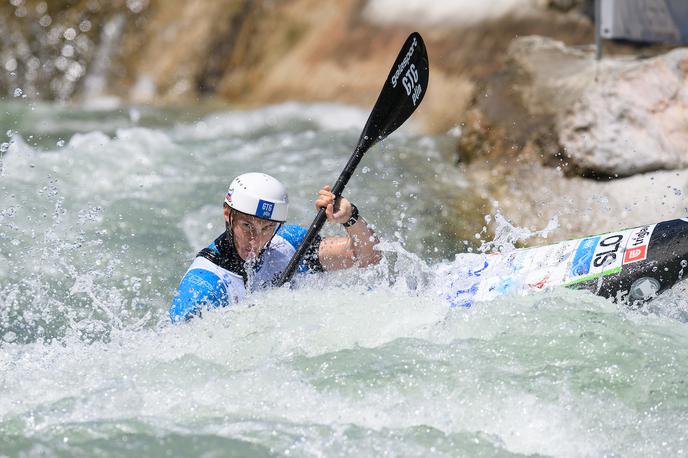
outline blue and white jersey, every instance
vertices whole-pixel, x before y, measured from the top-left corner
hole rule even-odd
[[[295,225],[283,225],[277,233],[254,265],[250,266],[241,259],[236,251],[232,240],[225,232],[206,248],[200,251],[182,279],[170,306],[169,313],[172,322],[179,322],[201,314],[203,309],[228,306],[242,300],[247,290],[252,291],[273,286],[280,276],[307,233],[306,229]],[[321,239],[317,236],[299,265],[299,272],[315,272],[324,270],[317,256]]]

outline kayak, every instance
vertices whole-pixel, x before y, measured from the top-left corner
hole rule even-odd
[[[507,253],[491,254],[467,254],[457,255],[457,259],[444,274],[444,285],[440,287],[445,300],[453,307],[468,307],[479,301],[485,301],[507,294],[524,295],[551,287],[560,286],[588,290],[597,295],[632,305],[639,305],[653,298],[682,280],[688,263],[688,217],[532,248],[518,249]]]

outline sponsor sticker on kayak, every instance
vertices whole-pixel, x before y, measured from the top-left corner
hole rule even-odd
[[[654,223],[653,225],[643,226],[632,230],[632,231],[628,240],[623,259],[623,264],[627,264],[644,260],[647,258],[648,245],[653,231],[656,225]]]
[[[639,261],[646,259],[647,253],[647,244],[639,247],[627,249],[625,251],[623,264],[627,264]]]
[[[546,287],[560,284],[564,282],[568,273],[569,260],[574,257],[579,245],[577,241],[566,241],[549,246],[548,251],[540,250],[539,261],[533,264],[529,272],[524,272],[525,276],[524,286],[528,289],[542,289]]]
[[[619,270],[623,262],[623,257],[626,245],[632,230],[625,230],[625,231],[607,234],[601,236],[598,246],[593,257],[590,274],[597,275],[605,275]]]
[[[622,264],[622,255],[625,245],[625,240],[627,240],[628,231],[624,232],[607,234],[601,237],[600,241],[593,257],[591,272],[602,272]]]
[[[597,246],[601,236],[596,236],[594,237],[590,237],[582,240],[578,246],[574,255],[569,271],[569,277],[575,277],[585,275],[590,272],[590,266]]]
[[[591,237],[581,240],[570,266],[568,274],[568,281],[564,284],[574,284],[604,275],[608,275],[616,273],[620,270],[624,259],[625,248],[633,229],[623,231],[605,234],[599,236]]]

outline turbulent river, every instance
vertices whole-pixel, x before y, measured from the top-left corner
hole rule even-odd
[[[574,456],[668,456],[688,453],[688,310],[683,286],[673,288],[644,309],[632,311],[586,292],[557,289],[526,297],[506,297],[465,308],[448,308],[436,287],[438,272],[456,262],[454,254],[477,248],[481,241],[455,237],[455,222],[467,217],[452,203],[471,196],[471,182],[447,161],[454,139],[399,131],[368,153],[345,193],[383,238],[384,262],[369,269],[309,276],[296,288],[254,293],[244,302],[177,326],[168,324],[167,308],[179,281],[196,252],[222,232],[222,203],[228,182],[241,172],[262,171],[276,176],[290,186],[291,222],[308,225],[314,215],[313,202],[319,187],[335,180],[356,141],[368,113],[341,105],[292,103],[255,110],[123,108],[92,110],[28,103],[0,104],[0,250],[0,456],[488,456],[533,455]]]

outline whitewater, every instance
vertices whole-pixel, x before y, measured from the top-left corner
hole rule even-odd
[[[368,113],[344,105],[291,103],[250,110],[213,106],[158,108],[135,106],[95,109],[17,101],[0,103],[0,263],[0,456],[681,456],[688,452],[688,300],[682,283],[642,308],[632,310],[585,292],[557,288],[528,296],[508,296],[462,308],[450,308],[441,296],[442,274],[490,240],[457,238],[456,221],[469,217],[456,202],[472,198],[474,184],[449,162],[455,139],[449,135],[424,135],[404,128],[368,152],[345,193],[382,237],[383,263],[372,268],[301,277],[297,287],[251,293],[246,301],[177,326],[170,325],[166,310],[182,275],[197,252],[223,231],[222,203],[229,181],[241,172],[260,171],[274,175],[290,187],[290,222],[308,226],[315,213],[313,204],[318,188],[335,180],[355,145]],[[341,228],[326,227],[325,234],[339,234]]]

